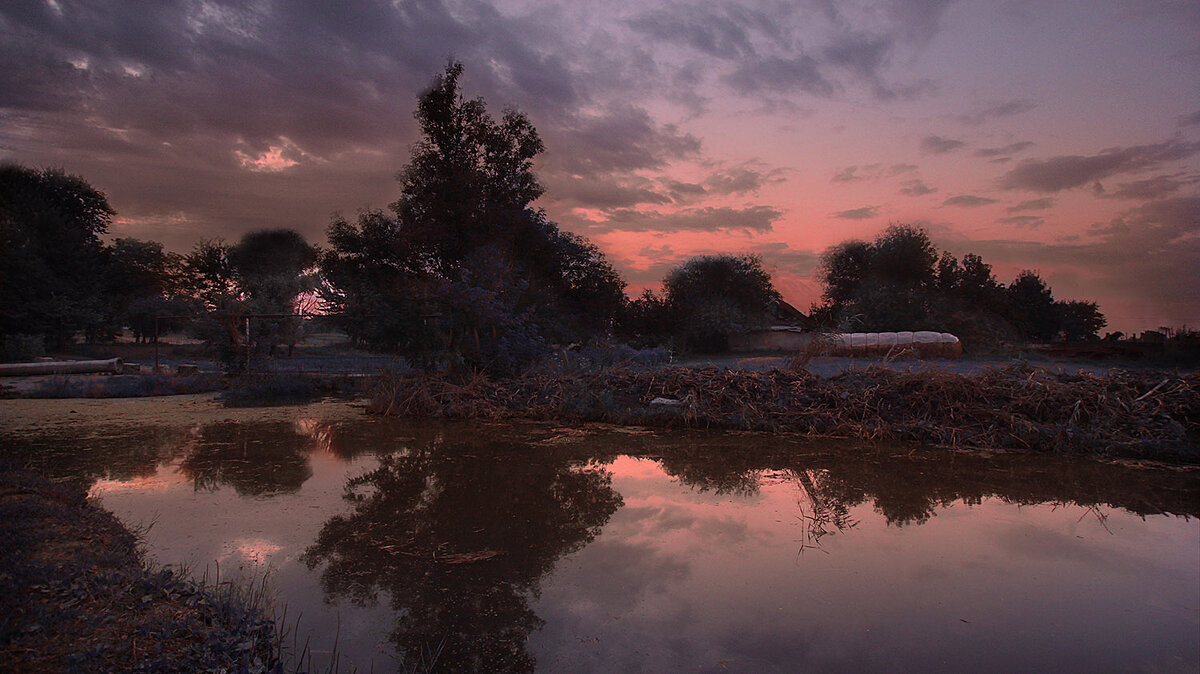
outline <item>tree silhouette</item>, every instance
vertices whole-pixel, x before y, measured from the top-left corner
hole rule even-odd
[[[77,331],[83,330],[96,337],[104,325],[102,235],[106,232],[115,213],[104,195],[81,178],[56,169],[36,170],[8,163],[0,165],[0,330],[0,339],[21,334],[44,338],[51,346],[60,346],[69,342]]]
[[[533,160],[545,147],[532,124],[519,110],[505,110],[499,122],[489,114],[482,99],[466,99],[461,92],[462,64],[451,63],[419,98],[415,116],[423,133],[407,166],[398,174],[402,194],[391,206],[392,215],[370,210],[360,214],[356,225],[337,217],[329,228],[330,249],[324,257],[326,301],[350,315],[346,326],[358,340],[420,358],[446,348],[471,365],[504,372],[517,370],[538,357],[547,344],[581,340],[606,328],[622,307],[624,283],[598,248],[578,235],[561,232],[534,203],[543,191],[533,172]],[[371,325],[358,317],[378,317]]]
[[[769,321],[768,308],[772,301],[778,301],[780,296],[771,283],[770,275],[763,267],[761,258],[751,255],[718,255],[693,258],[668,273],[663,286],[666,309],[672,321],[672,331],[687,350],[716,351],[728,349],[728,337],[735,332],[766,325]]]
[[[532,671],[535,661],[525,646],[530,633],[540,628],[543,621],[530,609],[529,600],[537,595],[540,582],[560,558],[588,544],[622,503],[607,471],[576,460],[531,455],[526,446],[506,442],[453,444],[434,441],[413,445],[383,457],[378,468],[347,483],[347,498],[355,505],[352,514],[330,518],[305,556],[310,568],[323,564],[322,583],[327,595],[368,603],[386,590],[396,614],[392,637],[407,666],[419,661],[428,650],[443,645],[438,671]]]

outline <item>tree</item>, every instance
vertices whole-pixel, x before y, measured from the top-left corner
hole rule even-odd
[[[1059,329],[1067,341],[1091,341],[1099,339],[1098,332],[1107,325],[1107,320],[1099,310],[1098,306],[1095,302],[1081,301],[1060,301],[1055,303],[1059,316]]]
[[[771,283],[770,275],[764,268],[760,257],[752,255],[716,255],[693,258],[670,272],[664,280],[665,302],[673,322],[673,332],[687,350],[716,351],[728,349],[728,337],[736,332],[766,325],[769,321],[768,306],[781,298]]]
[[[1050,341],[1058,331],[1060,321],[1051,290],[1036,272],[1025,269],[1008,287],[1006,293],[1008,304],[1008,317],[1026,339],[1041,341]]]
[[[402,196],[391,205],[421,260],[443,276],[452,277],[472,251],[484,246],[495,248],[499,254],[518,259],[530,252],[516,247],[519,242],[541,244],[545,216],[531,205],[544,191],[532,173],[533,159],[545,149],[543,143],[529,120],[519,111],[506,110],[499,125],[488,113],[483,99],[465,99],[458,88],[463,69],[460,63],[451,63],[419,100],[416,115],[423,135],[408,166],[397,175],[402,185]]]
[[[103,322],[102,284],[103,262],[101,236],[107,231],[115,211],[109,206],[106,196],[78,176],[69,175],[58,169],[31,169],[14,164],[2,164],[0,168],[0,338],[23,334],[44,338],[51,346],[60,346],[70,341],[77,331],[95,331]]]
[[[604,331],[624,305],[623,282],[598,248],[582,237],[560,231],[533,203],[543,192],[532,171],[534,159],[544,147],[533,125],[522,113],[507,109],[499,123],[490,116],[482,99],[467,99],[460,93],[461,64],[452,63],[420,97],[415,115],[423,132],[409,164],[398,174],[402,196],[391,205],[393,215],[367,210],[354,225],[339,217],[329,227],[330,250],[322,257],[325,302],[348,315],[347,328],[359,339],[429,362],[432,350],[447,349],[470,366],[509,371],[532,362],[548,344],[582,340],[595,331]]]
[[[118,238],[106,251],[106,275],[105,292],[108,304],[108,311],[115,328],[125,324],[133,331],[135,341],[148,341],[155,336],[155,316],[181,315],[186,309],[173,299],[182,271],[183,258],[176,254],[165,252],[161,243],[130,238]]]
[[[934,294],[940,284],[956,282],[952,277],[957,271],[957,262],[946,258],[939,263],[937,252],[924,230],[909,225],[892,225],[870,244],[859,241],[846,242],[829,250],[822,258],[820,274],[825,286],[824,294],[825,306],[817,314],[831,317],[840,329],[883,330],[919,329],[927,327]]]
[[[180,291],[201,309],[210,311],[226,307],[238,299],[239,289],[235,270],[230,258],[231,246],[221,239],[201,239],[184,258]]]
[[[300,319],[292,316],[298,295],[314,288],[312,269],[318,258],[318,251],[306,242],[302,235],[291,229],[273,229],[248,232],[229,251],[228,258],[242,294],[247,313],[261,314],[254,322],[255,327],[251,337],[252,348],[272,354],[277,344],[286,343],[291,350],[300,336]]]

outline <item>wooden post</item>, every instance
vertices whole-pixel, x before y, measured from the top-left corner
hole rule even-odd
[[[245,346],[247,351],[246,358],[246,373],[250,374],[251,352],[250,316],[245,317]]]
[[[154,317],[154,349],[155,359],[153,372],[157,375],[159,372],[159,317],[156,313]]]

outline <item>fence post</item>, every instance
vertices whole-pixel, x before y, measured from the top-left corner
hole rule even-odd
[[[248,315],[245,319],[245,344],[247,352],[246,355],[246,373],[249,374],[251,369],[251,343],[250,322],[250,318]]]

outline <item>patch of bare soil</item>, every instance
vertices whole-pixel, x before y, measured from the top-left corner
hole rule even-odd
[[[133,426],[156,425],[172,426],[225,421],[291,421],[302,411],[305,417],[323,420],[333,420],[362,415],[365,404],[346,400],[329,400],[302,405],[241,408],[227,408],[219,401],[217,392],[189,395],[136,398],[72,399],[14,399],[0,400],[0,437],[51,431],[82,425],[107,426],[118,424]]]
[[[0,670],[18,672],[235,671],[268,671],[279,663],[280,650],[273,620],[255,605],[252,594],[241,594],[196,584],[166,570],[152,571],[143,562],[135,538],[113,515],[90,504],[80,489],[50,482],[30,473],[0,465]]]

